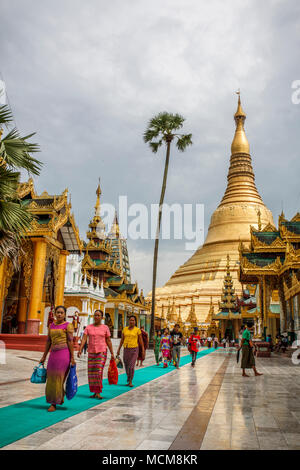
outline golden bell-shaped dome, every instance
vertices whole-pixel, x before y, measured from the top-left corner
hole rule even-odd
[[[246,115],[242,108],[241,103],[240,94],[238,100],[238,105],[237,110],[234,117],[236,124],[236,129],[233,141],[231,147],[231,155],[243,153],[250,154],[250,148],[249,143],[246,136],[244,128],[244,122],[246,118]]]

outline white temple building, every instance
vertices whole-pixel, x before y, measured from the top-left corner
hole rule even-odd
[[[103,284],[99,285],[99,279],[95,286],[93,281],[88,284],[86,276],[82,281],[81,263],[84,256],[77,254],[70,254],[67,259],[66,267],[64,297],[64,304],[67,309],[67,318],[70,322],[74,314],[78,312],[80,319],[80,330],[89,324],[95,310],[101,308],[105,315],[105,304],[106,302]]]

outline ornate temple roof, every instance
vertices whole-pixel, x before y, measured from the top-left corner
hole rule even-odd
[[[32,238],[37,237],[47,237],[57,242],[57,239],[63,246],[63,248],[70,252],[77,252],[82,250],[83,245],[80,237],[78,228],[75,223],[74,216],[71,212],[71,204],[68,200],[68,191],[66,188],[61,195],[50,195],[45,191],[39,196],[35,190],[33,180],[30,178],[28,182],[24,182],[19,185],[18,191],[18,195],[22,204],[28,208],[28,209],[35,217],[31,225],[31,228],[26,235]]]
[[[262,275],[278,276],[291,269],[300,269],[300,216],[298,212],[290,221],[286,220],[283,213],[279,217],[278,229],[272,225],[268,224],[259,230],[251,226],[250,235],[251,233],[250,244],[248,247],[241,242],[239,247],[240,259],[240,281],[247,282],[252,275],[252,278]]]
[[[84,257],[81,264],[83,277],[86,276],[87,280],[95,283],[97,279],[101,279],[104,285],[105,297],[114,301],[118,300],[149,309],[149,305],[145,300],[142,291],[139,293],[137,283],[132,283],[128,282],[128,275],[123,274],[120,260],[113,244],[114,240],[119,240],[119,238],[111,238],[116,235],[120,236],[120,232],[118,228],[118,222],[116,213],[112,227],[108,235],[106,234],[105,225],[102,220],[100,212],[100,197],[102,193],[99,178],[99,183],[96,192],[97,199],[96,200],[94,216],[89,225],[89,229],[87,236],[89,242],[84,245],[83,249]]]

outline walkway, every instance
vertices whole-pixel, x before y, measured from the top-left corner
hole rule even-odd
[[[140,374],[142,385],[92,407],[88,407],[77,413],[14,442],[1,449],[153,449],[157,450],[174,449],[300,449],[300,366],[294,366],[289,358],[261,358],[257,360],[257,368],[265,374],[260,377],[243,378],[235,357],[221,349],[199,358],[194,370],[187,363],[178,370],[173,369],[167,374],[153,375],[155,366],[138,370],[136,383]],[[30,376],[35,359],[40,358],[40,353],[8,351],[8,365],[0,365],[0,406],[4,407],[43,395],[44,386],[34,385],[27,381],[21,382]],[[85,359],[78,361],[80,386],[87,382]],[[153,354],[149,351],[146,365],[153,364]],[[105,390],[109,390],[111,386],[106,385]],[[62,410],[51,415],[66,412]],[[24,411],[20,408],[20,418]]]

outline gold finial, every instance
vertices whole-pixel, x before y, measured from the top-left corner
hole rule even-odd
[[[243,118],[243,122],[246,118],[246,115],[242,108],[240,96],[240,88],[236,93],[238,96],[238,105],[237,110],[234,116],[235,118],[235,119],[240,117]]]
[[[96,216],[100,216],[100,197],[101,193],[100,182],[100,178],[99,176],[99,181],[98,186],[96,192],[97,198],[95,208],[95,214]]]
[[[244,124],[246,117],[246,115],[242,108],[240,96],[240,89],[235,93],[238,94],[238,103],[237,110],[234,117],[236,124],[236,130],[234,138],[232,143],[231,150],[232,155],[242,153],[250,154],[250,148],[244,129]]]
[[[261,220],[261,212],[259,208],[257,212],[258,220],[258,231],[261,231],[262,227]]]
[[[227,256],[227,267],[226,265],[227,271],[229,271],[230,267],[230,258],[228,253]]]

